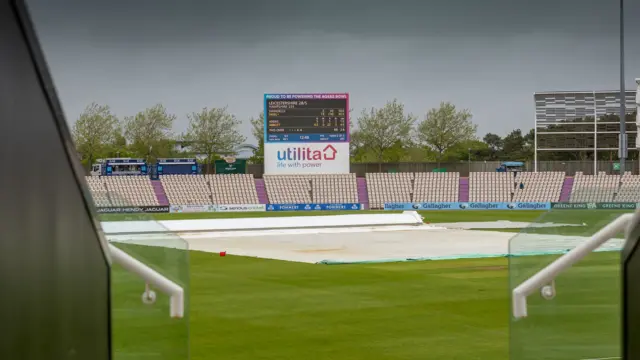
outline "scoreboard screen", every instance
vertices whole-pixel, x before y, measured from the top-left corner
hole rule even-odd
[[[265,94],[264,102],[265,130],[265,142],[349,142],[349,99],[348,94]]]

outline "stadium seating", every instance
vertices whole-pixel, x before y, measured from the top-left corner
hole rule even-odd
[[[428,173],[416,173],[415,177],[413,195],[413,202],[458,202],[459,182],[459,173],[455,172],[446,172],[442,173],[438,172],[430,172]]]
[[[388,202],[458,202],[460,174],[453,172],[431,172],[427,173],[367,173],[366,178],[370,209],[381,209]],[[497,172],[471,172],[469,178],[469,202],[550,202],[559,201],[565,177],[564,172],[518,172],[514,178],[513,173]],[[253,174],[216,174],[212,175],[162,175],[160,180],[170,204],[181,205],[233,204],[259,204],[259,200]],[[271,204],[317,203],[359,203],[357,180],[355,173],[345,174],[303,175],[264,175],[264,183]],[[87,176],[86,180],[95,203],[98,207],[113,206],[159,206],[150,178],[143,176]],[[575,174],[570,202],[640,202],[640,176],[627,173],[622,177],[601,172],[594,176],[579,172]],[[524,189],[518,188],[520,183],[524,183]]]
[[[206,175],[207,182],[208,181],[214,204],[258,204],[259,200],[257,194],[253,175],[249,174],[216,174],[214,175]]]
[[[469,179],[469,200],[473,202],[507,202],[511,201],[511,196],[515,188],[515,183],[514,174],[509,172],[471,172]]]
[[[628,172],[622,176],[622,182],[616,197],[614,201],[621,202],[636,202],[640,201],[640,176],[636,175],[632,175]]]
[[[110,199],[113,206],[158,206],[159,204],[151,183],[150,177],[142,176],[107,176],[103,177]]]
[[[112,206],[111,202],[110,202],[106,186],[102,177],[95,176],[86,176],[85,178],[88,184],[90,192],[93,198],[94,202],[97,207],[107,207]]]
[[[270,203],[279,204],[288,204],[311,203],[311,183],[310,176],[306,175],[263,175],[265,184]]]
[[[565,172],[518,172],[516,178],[516,186],[514,192],[513,201],[518,202],[555,202],[559,201],[562,188],[565,177]],[[518,188],[520,183],[524,185],[523,189]]]
[[[319,203],[333,204],[340,203],[358,203],[358,194],[356,176],[353,172],[349,174],[339,174],[317,175],[311,177],[312,193],[313,203]]]
[[[403,203],[412,202],[413,181],[414,177],[414,173],[368,173],[364,175],[366,176],[370,208],[375,209],[383,208],[385,203],[398,202]]]
[[[263,175],[268,196],[271,203],[278,204],[321,203],[331,204],[344,203],[358,203],[358,197],[357,184],[355,174],[349,174],[298,175]]]
[[[212,204],[213,202],[209,186],[205,177],[201,175],[162,175],[160,179],[170,204],[179,205],[203,205]]]
[[[614,200],[614,195],[617,191],[620,179],[620,176],[616,175],[608,175],[602,171],[596,175],[585,175],[581,172],[577,172],[574,178],[574,183],[570,199],[571,202],[608,202]]]

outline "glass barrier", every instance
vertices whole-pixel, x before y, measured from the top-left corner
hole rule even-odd
[[[149,214],[118,214],[113,213],[99,215],[109,242],[184,289],[185,297],[183,318],[171,317],[170,297],[154,286],[148,284],[139,276],[126,270],[121,266],[114,263],[112,269],[112,346],[115,360],[142,359],[184,360],[189,358],[189,321],[188,317],[189,259],[187,242],[167,230]],[[140,231],[144,229],[154,233],[132,234],[131,230]],[[115,201],[110,201],[124,207],[125,201]],[[114,236],[113,231],[129,233]],[[110,194],[112,198],[116,195]]]
[[[527,317],[515,318],[512,308],[510,332],[510,360],[527,360],[618,359],[620,349],[620,250],[624,241],[622,232],[572,267],[566,270],[551,283],[527,297]],[[510,291],[544,268],[562,255],[588,239],[594,234],[624,212],[604,210],[554,210],[545,214],[533,224],[511,239],[509,248],[510,256],[509,265]],[[557,225],[550,228],[551,223]]]

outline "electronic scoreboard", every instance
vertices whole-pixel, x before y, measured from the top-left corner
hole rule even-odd
[[[349,142],[349,94],[265,94],[264,100],[265,132],[265,143],[290,142]]]

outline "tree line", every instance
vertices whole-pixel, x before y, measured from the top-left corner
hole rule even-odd
[[[115,116],[109,106],[93,103],[86,107],[72,127],[72,134],[78,154],[83,164],[88,168],[96,159],[114,157],[129,157],[144,158],[150,161],[160,158],[181,157],[192,157],[197,156],[209,165],[219,156],[233,154],[236,147],[245,142],[246,138],[240,132],[238,128],[241,122],[225,108],[206,108],[187,114],[188,124],[187,130],[181,134],[174,134],[173,129],[177,115],[168,112],[161,103],[121,119]]]
[[[459,109],[451,102],[441,102],[437,108],[429,109],[421,119],[412,114],[406,114],[403,105],[396,100],[392,100],[379,109],[372,108],[363,110],[356,121],[356,127],[351,134],[351,154],[355,162],[456,162],[466,160],[530,160],[533,156],[533,129],[525,134],[519,129],[514,130],[504,137],[489,132],[481,138],[477,135],[477,126],[472,119],[472,114],[469,109]]]
[[[353,162],[438,162],[481,161],[485,160],[522,161],[532,160],[534,156],[534,130],[514,129],[504,137],[490,132],[481,137],[477,133],[477,126],[469,109],[460,109],[450,102],[441,102],[438,107],[430,109],[421,118],[406,112],[403,104],[394,99],[380,108],[363,109],[351,122],[351,154]],[[158,158],[171,157],[197,157],[208,165],[221,156],[232,154],[237,147],[247,141],[239,129],[241,121],[225,107],[204,108],[185,115],[189,122],[186,131],[177,135],[173,130],[177,116],[169,112],[161,103],[121,119],[114,114],[109,106],[93,103],[86,107],[72,127],[72,133],[79,156],[85,166],[89,167],[97,158],[118,157],[138,157],[152,161]],[[260,112],[258,116],[248,119],[257,148],[250,159],[251,163],[262,163],[264,152],[264,114]],[[582,160],[590,155],[586,152],[542,152],[539,160]],[[612,155],[604,152],[598,156],[606,158]]]

